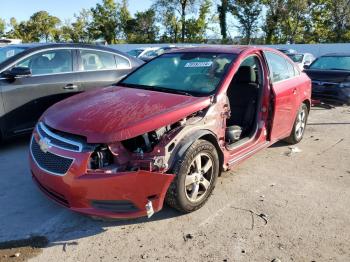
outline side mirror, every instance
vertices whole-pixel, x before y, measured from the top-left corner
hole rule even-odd
[[[2,76],[8,79],[15,79],[17,77],[28,77],[32,75],[31,69],[26,67],[15,67],[10,70],[6,71],[2,73]]]
[[[306,64],[304,65],[304,69],[309,69],[310,67],[310,65]]]

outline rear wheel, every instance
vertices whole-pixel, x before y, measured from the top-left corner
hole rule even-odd
[[[210,196],[214,188],[219,172],[219,158],[215,146],[211,143],[205,140],[198,140],[191,145],[182,158],[178,160],[176,165],[174,168],[172,173],[176,174],[176,176],[169,188],[166,197],[166,201],[168,205],[179,210],[180,211],[188,213],[196,210],[203,206]]]
[[[303,103],[300,107],[298,111],[297,116],[294,123],[292,131],[289,137],[285,139],[285,141],[291,144],[295,144],[299,143],[302,139],[303,138],[307,122],[308,115],[309,111],[308,112],[308,107]]]

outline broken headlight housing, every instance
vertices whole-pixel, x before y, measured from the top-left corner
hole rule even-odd
[[[144,153],[148,153],[152,151],[154,147],[159,141],[164,134],[171,130],[171,126],[166,126],[150,132],[144,134],[128,140],[122,141],[123,146],[128,150],[133,153],[138,153],[142,154]]]
[[[106,145],[98,145],[90,156],[89,169],[102,169],[113,164],[114,160],[113,155],[108,146]]]

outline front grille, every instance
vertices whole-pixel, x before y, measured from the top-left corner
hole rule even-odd
[[[49,152],[43,152],[40,147],[36,141],[33,136],[31,143],[31,151],[33,158],[39,167],[45,171],[57,175],[65,175],[72,164],[73,163],[73,159],[60,156],[54,154]]]
[[[50,128],[41,122],[37,125],[37,130],[41,138],[47,138],[49,141],[50,145],[63,149],[71,151],[80,152],[82,149],[82,143],[63,136],[64,135],[54,133]]]
[[[65,197],[62,194],[58,193],[51,189],[47,187],[40,183],[34,175],[32,177],[33,179],[41,190],[47,195],[54,200],[59,203],[67,207],[69,207],[69,203]]]

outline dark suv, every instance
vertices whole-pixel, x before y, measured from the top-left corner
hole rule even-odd
[[[11,45],[0,49],[0,138],[7,138],[16,135],[30,132],[41,115],[48,107],[63,99],[78,93],[97,87],[107,86],[118,81],[144,62],[113,49],[101,46],[97,46],[81,44],[24,44],[22,45]]]

